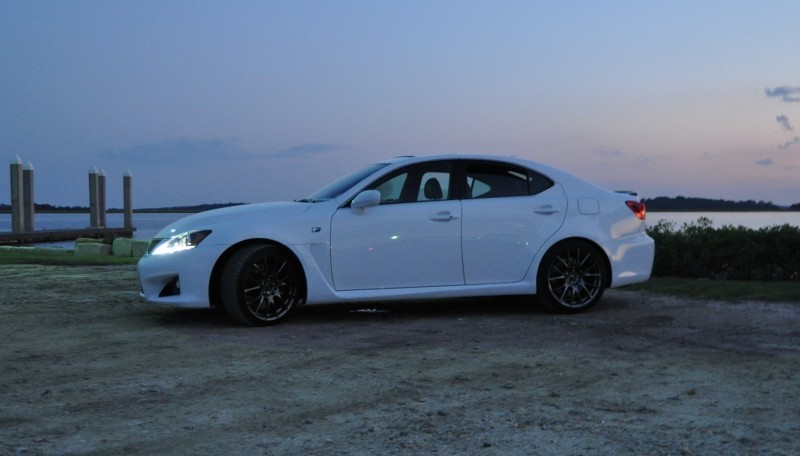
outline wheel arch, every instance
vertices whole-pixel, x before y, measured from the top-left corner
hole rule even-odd
[[[245,247],[253,245],[271,245],[279,248],[291,256],[298,265],[302,275],[302,284],[303,302],[307,294],[307,278],[303,264],[292,250],[282,243],[270,239],[257,238],[244,240],[232,245],[223,252],[217,259],[212,270],[209,280],[209,290],[208,288],[209,301],[212,307],[221,308],[222,304],[220,285],[221,278],[225,267],[230,259],[236,252]]]
[[[584,242],[594,247],[601,253],[605,268],[607,272],[603,285],[607,288],[611,287],[612,277],[613,277],[611,264],[608,253],[601,245],[589,238],[578,236],[571,237],[562,239],[548,247],[542,254],[541,258],[545,258],[549,252],[565,243],[577,241]],[[543,265],[541,260],[537,266],[536,277],[537,283],[542,271]]]

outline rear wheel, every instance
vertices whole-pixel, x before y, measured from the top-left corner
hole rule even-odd
[[[594,306],[603,295],[608,274],[605,262],[602,253],[594,246],[584,241],[576,240],[569,240],[556,245],[547,252],[540,266],[537,281],[537,293],[544,304],[555,311],[571,313],[582,311]]]
[[[293,256],[280,247],[269,245],[250,245],[242,248],[231,257],[222,274],[220,290],[223,305],[227,313],[233,320],[243,324],[254,326],[278,324],[286,319],[303,300],[303,280],[299,264]]]

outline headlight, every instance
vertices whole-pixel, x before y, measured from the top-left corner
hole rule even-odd
[[[198,231],[191,231],[178,234],[162,241],[152,250],[151,255],[161,255],[174,253],[194,248],[202,242],[207,236],[211,234],[211,230],[200,230]]]

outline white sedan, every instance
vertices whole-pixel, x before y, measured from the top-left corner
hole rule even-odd
[[[645,232],[645,206],[630,192],[613,192],[552,167],[516,158],[450,155],[431,157],[399,157],[373,164],[336,181],[307,198],[291,202],[251,204],[193,214],[166,227],[156,236],[148,253],[137,264],[144,299],[152,303],[181,307],[222,306],[233,320],[250,326],[280,323],[301,305],[348,302],[506,295],[535,295],[552,310],[567,312],[583,311],[596,304],[606,288],[624,286],[649,279],[654,257],[654,242]]]

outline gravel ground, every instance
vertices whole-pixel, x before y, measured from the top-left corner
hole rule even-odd
[[[581,315],[552,315],[520,298],[510,298],[303,309],[284,325],[265,328],[240,328],[215,311],[163,309],[140,303],[134,267],[67,267],[24,265],[0,267],[0,368],[0,454],[27,455],[52,454],[498,454],[800,454],[800,304],[725,303],[611,290],[597,308]]]

